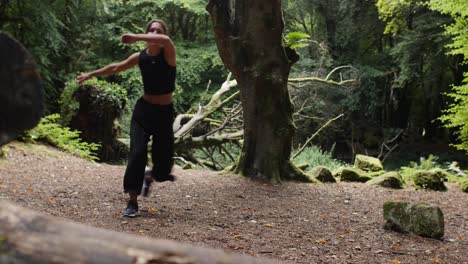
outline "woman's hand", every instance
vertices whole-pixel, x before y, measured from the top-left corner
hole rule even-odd
[[[83,74],[77,77],[77,82],[80,84],[87,80],[88,79],[92,77],[93,77],[90,73],[87,73]]]
[[[121,37],[121,42],[125,44],[131,44],[136,42],[137,40],[135,34],[123,34]]]

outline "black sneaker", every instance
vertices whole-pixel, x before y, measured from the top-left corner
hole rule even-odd
[[[173,182],[177,179],[176,178],[174,175],[170,174],[164,177],[156,177],[155,180],[157,182],[162,182],[169,181]]]
[[[127,205],[127,207],[122,213],[123,216],[126,217],[136,217],[140,215],[140,213],[138,207],[138,203],[131,200],[130,200]]]

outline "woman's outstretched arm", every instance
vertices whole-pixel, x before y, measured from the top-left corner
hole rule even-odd
[[[170,38],[166,35],[162,34],[125,34],[121,36],[121,42],[128,44],[134,43],[138,41],[142,41],[146,42],[150,45],[157,45],[164,48],[165,58],[169,65],[176,66],[176,49],[174,44]]]
[[[125,60],[120,62],[110,64],[94,71],[87,73],[85,73],[77,77],[77,82],[80,84],[87,80],[88,79],[93,77],[113,74],[126,70],[138,64],[139,57],[139,53],[134,53]]]

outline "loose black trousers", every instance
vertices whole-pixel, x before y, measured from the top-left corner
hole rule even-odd
[[[174,144],[174,134],[172,126],[174,119],[174,109],[172,104],[168,105],[162,105],[152,104],[140,98],[137,102],[133,111],[131,122],[130,135],[130,151],[127,166],[124,177],[124,193],[140,194],[143,184],[145,168],[147,164],[148,143],[152,135],[152,146],[153,178],[166,178],[171,172],[173,166]]]

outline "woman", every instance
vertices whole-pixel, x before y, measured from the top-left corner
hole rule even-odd
[[[138,64],[141,72],[144,86],[144,94],[137,102],[132,114],[130,134],[130,154],[124,178],[124,192],[129,194],[129,200],[126,209],[121,213],[127,217],[134,217],[139,215],[137,198],[143,187],[143,195],[147,195],[152,178],[159,182],[166,181],[174,181],[175,177],[171,173],[173,162],[173,155],[174,135],[172,127],[174,112],[172,101],[172,94],[175,88],[176,68],[176,50],[172,41],[167,35],[167,25],[161,20],[152,20],[147,25],[145,34],[125,34],[121,36],[121,42],[127,44],[143,41],[147,43],[146,48],[140,52],[134,53],[125,60],[118,63],[113,63],[97,70],[80,75],[77,80],[80,84],[92,77],[114,74],[128,69]],[[151,135],[153,138],[152,149],[153,171],[145,172],[147,161],[147,146]],[[146,173],[153,177],[145,176]]]

